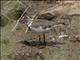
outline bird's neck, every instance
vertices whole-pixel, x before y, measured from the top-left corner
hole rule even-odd
[[[32,28],[28,27],[29,31],[31,31],[31,29]]]

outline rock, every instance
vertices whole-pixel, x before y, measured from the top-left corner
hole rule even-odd
[[[40,19],[51,20],[57,16],[55,15],[50,14],[52,13],[45,13],[47,14],[43,14],[38,17],[38,19]]]

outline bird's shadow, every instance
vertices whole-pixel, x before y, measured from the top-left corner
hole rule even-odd
[[[49,46],[54,47],[58,45],[62,45],[66,43],[62,42],[56,42],[50,41],[46,41],[46,45],[45,44],[44,42],[39,43],[41,42],[39,41],[26,41],[26,40],[18,42],[27,46],[34,46],[32,47],[40,46]]]

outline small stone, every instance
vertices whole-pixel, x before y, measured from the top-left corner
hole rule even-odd
[[[50,14],[52,13],[45,13],[47,14],[43,14],[38,17],[40,19],[51,20],[57,16]]]

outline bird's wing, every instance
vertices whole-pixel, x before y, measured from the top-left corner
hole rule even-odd
[[[50,31],[51,29],[52,28],[40,29],[41,28],[30,27],[30,29],[32,32],[39,33],[45,33]]]

